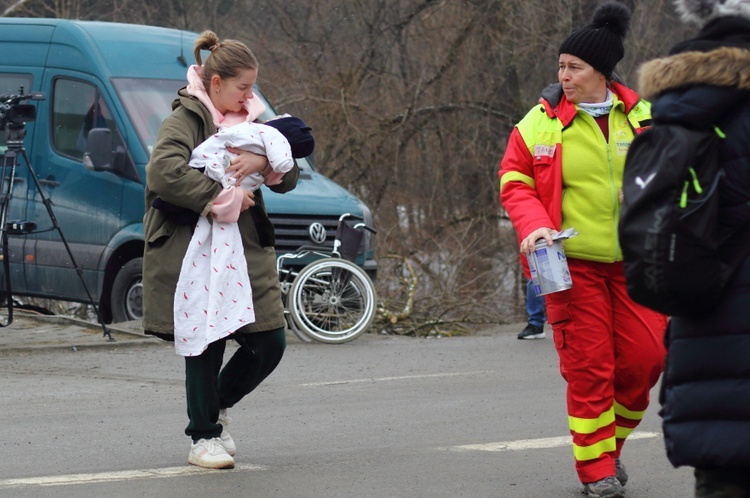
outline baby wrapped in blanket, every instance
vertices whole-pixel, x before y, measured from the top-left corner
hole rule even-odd
[[[227,336],[255,319],[252,303],[252,292],[239,230],[236,222],[220,222],[204,216],[199,218],[183,261],[174,299],[175,343],[176,352],[184,357],[201,354],[210,343]],[[264,123],[245,122],[222,129],[194,149],[189,162],[190,166],[204,170],[204,174],[228,188],[236,185],[236,179],[226,173],[234,154],[228,151],[227,146],[266,156],[271,170],[264,175],[257,173],[243,177],[239,187],[254,191],[262,184],[272,185],[280,183],[284,174],[292,169],[295,158],[309,156],[313,151],[314,141],[309,128],[298,118],[286,115]]]

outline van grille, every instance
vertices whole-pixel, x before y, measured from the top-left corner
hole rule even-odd
[[[275,230],[276,244],[275,249],[278,254],[292,252],[301,246],[306,245],[318,245],[310,239],[309,228],[311,224],[317,222],[322,224],[326,230],[326,238],[325,243],[321,244],[321,247],[332,248],[338,223],[338,216],[321,216],[287,215],[269,214],[269,217],[273,224]]]

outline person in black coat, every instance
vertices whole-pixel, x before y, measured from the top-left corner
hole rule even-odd
[[[719,497],[750,496],[750,312],[750,258],[746,258],[725,291],[718,307],[699,317],[672,316],[666,339],[668,351],[660,398],[667,457],[674,466],[691,466],[695,468],[696,497]],[[702,28],[695,38],[681,42],[672,48],[668,57],[651,61],[641,67],[639,80],[641,94],[652,101],[653,124],[677,123],[690,127],[718,126],[726,135],[719,157],[726,174],[720,190],[721,204],[720,210],[721,228],[736,234],[724,249],[726,255],[730,256],[750,228],[750,0],[674,0],[683,20],[695,22]]]

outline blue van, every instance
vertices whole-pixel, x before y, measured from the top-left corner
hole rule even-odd
[[[6,215],[6,228],[11,289],[1,286],[7,299],[16,295],[89,303],[87,293],[39,192],[51,202],[52,212],[105,322],[118,322],[141,318],[141,259],[143,251],[144,172],[162,120],[169,114],[178,89],[184,85],[197,33],[157,27],[101,22],[54,19],[0,18],[0,97],[0,127],[0,156],[21,156],[15,168],[4,166],[0,196],[10,194]],[[278,255],[308,244],[331,245],[339,216],[345,212],[361,216],[372,226],[371,212],[358,198],[315,171],[309,158],[297,161],[302,169],[297,189],[283,195],[263,190],[267,209],[276,229]],[[24,154],[8,153],[8,115],[24,107],[10,110],[9,97],[19,95],[22,89],[25,94],[40,93],[44,95],[11,102],[35,107],[35,118],[25,123]],[[356,262],[374,277],[376,270],[373,236],[367,233]],[[255,93],[269,108],[262,121],[277,114],[258,88]],[[91,158],[104,156],[108,159],[99,163]],[[109,137],[105,144],[94,138]]]

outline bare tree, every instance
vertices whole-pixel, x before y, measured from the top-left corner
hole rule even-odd
[[[449,0],[291,0],[280,2],[273,0],[168,0],[164,2],[114,0],[105,7],[93,0],[0,0],[0,7],[13,8],[13,15],[72,17],[162,25],[196,31],[212,28],[222,37],[247,41],[261,61],[259,83],[280,111],[299,115],[314,128],[317,146],[314,160],[320,171],[358,194],[373,210],[378,229],[380,264],[378,287],[384,303],[381,326],[395,332],[420,334],[461,332],[460,323],[486,323],[517,318],[523,310],[522,282],[515,235],[499,205],[497,167],[512,127],[538,99],[541,89],[556,80],[557,50],[562,39],[575,28],[588,23],[599,0],[475,0],[456,2]],[[633,9],[633,22],[618,72],[628,82],[634,82],[636,69],[645,60],[661,54],[689,33],[676,19],[669,0],[621,0]]]

